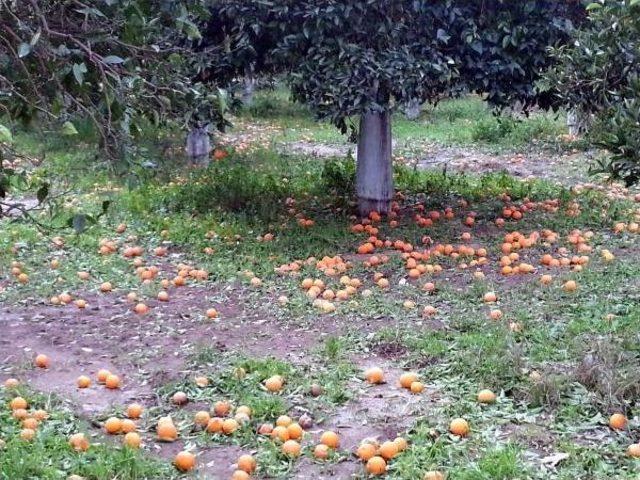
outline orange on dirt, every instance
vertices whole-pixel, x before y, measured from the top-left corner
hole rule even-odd
[[[142,303],[137,303],[134,308],[134,312],[141,315],[149,312],[149,308],[146,304]]]
[[[83,433],[77,433],[72,435],[69,439],[69,445],[76,451],[83,452],[88,450],[90,445],[89,441]]]
[[[110,418],[106,420],[104,425],[105,431],[109,434],[117,434],[121,432],[122,428],[122,420],[116,417],[110,417]]]
[[[123,420],[122,421],[122,433],[128,433],[133,432],[137,430],[137,427],[133,420],[129,419],[125,419]]]
[[[366,381],[372,384],[380,384],[384,382],[384,374],[381,368],[377,367],[371,367],[365,371],[365,377]]]
[[[36,367],[43,368],[48,368],[50,365],[50,361],[47,355],[43,354],[38,354],[35,358],[34,363]]]
[[[609,425],[612,429],[617,430],[623,430],[627,427],[628,421],[627,417],[621,413],[614,413],[609,420]]]
[[[214,405],[213,410],[216,415],[220,417],[224,417],[228,415],[231,410],[231,404],[227,401],[217,401]]]
[[[9,404],[11,410],[24,409],[28,408],[28,402],[22,397],[19,396],[12,399]]]
[[[288,440],[283,443],[282,448],[282,452],[286,455],[290,457],[299,457],[301,450],[301,446],[297,441],[293,440]]]
[[[33,440],[34,437],[35,439],[36,432],[35,430],[27,428],[25,428],[20,431],[20,438],[24,441],[29,441]]]
[[[267,390],[271,392],[278,392],[282,390],[283,384],[283,379],[280,375],[276,375],[265,379],[264,384]]]
[[[114,374],[111,374],[106,377],[105,382],[105,387],[108,389],[116,389],[120,388],[121,384],[121,380],[118,376]]]
[[[408,389],[410,388],[412,383],[418,380],[418,376],[416,373],[412,372],[406,372],[400,375],[399,382],[401,386],[402,387]]]
[[[335,449],[339,447],[340,441],[338,434],[332,431],[324,431],[320,438],[320,443],[324,444],[330,448]]]
[[[183,405],[187,403],[188,402],[188,398],[187,394],[181,391],[175,392],[172,398],[172,403],[176,405]]]
[[[429,317],[434,315],[437,313],[437,309],[434,307],[430,305],[428,305],[424,307],[422,314],[425,317]]]
[[[182,451],[177,454],[174,459],[174,465],[179,471],[186,472],[190,471],[194,469],[196,464],[196,459],[195,455],[190,452]]]
[[[422,382],[416,381],[411,383],[410,388],[410,389],[413,394],[418,394],[424,391],[424,385]]]
[[[269,423],[262,423],[258,428],[257,433],[261,435],[271,435],[274,429],[273,425]]]
[[[77,387],[82,389],[84,388],[88,388],[91,384],[91,380],[88,376],[84,375],[82,375],[77,378]]]
[[[387,467],[386,461],[382,457],[378,456],[374,456],[367,461],[366,465],[366,469],[369,474],[374,475],[382,475],[386,473]]]
[[[231,480],[250,480],[250,474],[244,471],[240,470],[235,470],[230,479]]]
[[[206,310],[206,315],[209,319],[213,319],[218,318],[219,315],[217,310],[214,308],[210,308]]]
[[[462,437],[464,437],[468,435],[470,431],[469,425],[467,421],[461,418],[457,418],[452,420],[449,427],[449,431],[453,434]]]
[[[74,303],[78,309],[85,309],[87,306],[87,302],[83,299],[77,299]]]
[[[289,432],[287,427],[283,426],[276,426],[271,432],[270,434],[273,439],[275,439],[279,440],[283,442],[289,440]]]
[[[482,389],[478,394],[477,397],[478,402],[487,404],[494,403],[496,400],[496,394],[490,390],[486,389]]]
[[[408,448],[408,444],[407,440],[402,437],[397,437],[393,442],[395,443],[398,448],[398,451],[401,452],[407,449]]]
[[[111,283],[109,282],[105,282],[100,285],[100,291],[104,293],[107,293],[112,291],[113,289],[113,287]]]
[[[236,431],[239,427],[239,423],[234,419],[229,418],[231,419],[225,419],[222,424],[222,432],[227,435],[229,435]]]
[[[19,384],[20,383],[17,379],[13,378],[8,378],[4,383],[5,388],[9,389],[16,388]]]
[[[157,295],[157,300],[164,302],[170,301],[169,300],[169,296],[168,292],[164,291],[160,291]]]
[[[141,417],[143,410],[143,406],[137,403],[133,403],[129,405],[128,405],[126,410],[126,414],[128,418],[133,419],[138,419]]]
[[[123,438],[123,444],[129,448],[136,449],[140,448],[142,441],[140,435],[136,432],[132,431],[127,433]]]
[[[540,283],[543,285],[548,285],[552,283],[552,279],[553,280],[551,275],[545,274],[546,275],[542,275],[540,279]]]
[[[218,433],[222,432],[223,419],[219,417],[213,417],[215,418],[211,418],[206,427],[206,431],[209,433]]]
[[[286,427],[289,435],[289,438],[293,440],[299,440],[303,437],[304,431],[301,426],[297,423],[292,423]]]
[[[365,462],[377,455],[378,451],[378,447],[372,443],[366,442],[361,444],[360,444],[356,452],[356,454],[360,460],[365,461]]]
[[[256,469],[257,465],[257,461],[253,456],[248,454],[244,454],[239,457],[237,461],[237,467],[238,469],[250,474]]]
[[[165,442],[172,442],[176,440],[178,436],[177,430],[171,418],[169,417],[162,417],[158,422],[156,430],[158,439]]]
[[[210,414],[206,411],[198,411],[194,416],[194,424],[200,427],[206,427],[208,424],[210,420]]]
[[[285,415],[280,415],[276,420],[276,426],[288,427],[289,425],[293,423],[293,421],[289,416]]]
[[[313,452],[314,458],[321,460],[324,460],[328,458],[330,453],[330,448],[327,446],[323,444],[318,444],[320,445],[316,445]]]
[[[384,441],[380,446],[378,454],[386,460],[389,460],[395,457],[399,453],[399,449],[397,444],[393,441]]]

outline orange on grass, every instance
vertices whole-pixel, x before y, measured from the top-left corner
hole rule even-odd
[[[297,441],[293,440],[288,440],[283,443],[282,448],[282,452],[286,455],[292,457],[297,457],[300,455],[301,447]]]
[[[36,430],[39,424],[38,420],[32,417],[28,417],[23,419],[22,423],[22,427],[25,428],[29,428],[35,430]]]
[[[371,443],[367,442],[360,444],[355,454],[359,457],[359,459],[363,461],[367,461],[373,457],[377,454],[378,450],[377,446]]]
[[[406,372],[400,375],[399,382],[402,387],[408,389],[410,388],[412,383],[417,381],[418,380],[418,376],[416,373],[412,372]]]
[[[366,469],[369,474],[374,475],[382,475],[386,472],[387,468],[386,461],[382,457],[378,456],[374,456],[367,461],[366,465]]]
[[[83,433],[77,433],[72,435],[69,439],[69,445],[76,451],[87,451],[90,445],[89,441]]]
[[[382,369],[378,367],[371,367],[365,371],[365,379],[370,383],[374,384],[378,384],[383,383],[384,379],[384,375]]]
[[[100,291],[104,293],[107,293],[112,291],[113,287],[111,283],[109,282],[105,282],[100,285]]]
[[[487,292],[483,297],[483,301],[486,303],[493,303],[497,301],[497,295],[494,293],[496,292]]]
[[[432,470],[425,473],[423,480],[444,480],[445,478],[444,474],[438,471],[436,471]]]
[[[452,420],[449,427],[449,430],[452,434],[463,437],[469,435],[470,429],[468,422],[462,418],[457,418]]]
[[[279,440],[283,442],[289,440],[289,432],[287,427],[283,426],[276,426],[271,432],[270,434],[273,439],[275,439]]]
[[[197,376],[194,380],[197,386],[203,388],[209,385],[209,380],[207,377],[203,376]]]
[[[210,414],[206,411],[198,411],[194,416],[194,424],[200,427],[206,427],[208,424],[210,420]]]
[[[265,380],[264,384],[267,390],[271,392],[278,392],[282,389],[283,385],[283,380],[281,376],[277,375],[275,375]]]
[[[478,402],[487,404],[496,402],[496,394],[490,390],[486,389],[483,389],[478,393],[477,398]]]
[[[407,449],[408,448],[408,444],[407,440],[402,437],[397,437],[393,442],[395,443],[398,448],[398,451],[401,452]]]
[[[111,374],[106,377],[105,382],[105,387],[108,389],[116,389],[120,388],[121,384],[121,380],[118,376],[114,374]]]
[[[239,457],[237,461],[237,467],[238,469],[250,474],[256,469],[257,465],[256,459],[252,455],[244,454]]]
[[[47,419],[49,415],[46,410],[40,409],[39,409],[32,412],[32,416],[39,421],[43,421]]]
[[[250,475],[246,472],[242,470],[235,470],[230,479],[231,480],[250,480]]]
[[[627,456],[634,458],[640,458],[640,443],[636,443],[636,444],[629,445],[626,452]]]
[[[17,420],[22,420],[27,418],[28,417],[28,413],[26,409],[22,408],[12,409],[12,417],[16,419]]]
[[[126,434],[123,438],[123,441],[124,445],[130,448],[136,449],[140,448],[142,442],[140,435],[136,432],[132,431],[127,433]]]
[[[293,423],[293,421],[289,416],[285,415],[282,415],[277,418],[276,422],[276,426],[280,426],[287,427],[291,424]]]
[[[271,435],[274,429],[273,425],[269,423],[262,423],[258,428],[257,433],[261,435]]]
[[[206,427],[206,431],[209,433],[218,433],[222,432],[223,419],[219,417],[215,417],[210,419]]]
[[[105,421],[104,427],[106,432],[110,434],[117,434],[121,432],[122,428],[122,420],[116,417],[111,417]]]
[[[36,434],[36,431],[32,429],[27,428],[20,430],[20,438],[25,441],[32,441]]]
[[[35,366],[39,367],[40,368],[48,368],[50,364],[50,361],[47,355],[43,354],[38,354],[35,358],[34,362]]]
[[[214,406],[213,410],[216,415],[220,417],[224,417],[228,415],[231,409],[231,404],[227,401],[217,401],[214,405]]]
[[[338,434],[332,431],[324,431],[320,438],[320,443],[321,443],[329,447],[334,449],[338,448],[340,441]]]
[[[570,292],[568,293],[575,292],[577,289],[577,284],[575,281],[571,280],[570,280],[566,282],[565,282],[562,288],[566,292]]]
[[[88,376],[84,375],[82,375],[77,378],[77,387],[82,389],[83,388],[88,388],[91,384],[91,380]]]
[[[502,311],[498,309],[494,309],[490,311],[490,318],[494,320],[499,320],[503,315]]]
[[[398,446],[395,442],[391,441],[384,441],[380,446],[379,451],[379,455],[385,459],[385,460],[389,460],[395,457],[399,452]]]
[[[137,403],[133,403],[129,405],[128,405],[126,410],[126,414],[128,418],[133,419],[138,419],[142,416],[143,409],[142,405],[141,405]]]
[[[176,405],[183,405],[187,403],[188,402],[188,398],[187,394],[181,391],[177,391],[172,397],[172,402]]]
[[[619,430],[624,430],[628,423],[628,419],[624,414],[620,413],[614,413],[609,420],[609,425],[612,429]]]
[[[222,429],[223,433],[229,435],[236,431],[239,427],[239,423],[234,419],[225,419],[222,424]]]
[[[304,432],[301,426],[297,423],[292,423],[286,427],[288,432],[289,436],[290,439],[297,440],[301,439],[304,433]]]
[[[182,451],[177,454],[174,459],[174,465],[179,471],[186,472],[190,471],[194,469],[196,464],[196,459],[195,455],[190,452]]]
[[[11,410],[22,409],[26,409],[28,406],[28,402],[22,397],[19,396],[12,399],[9,404]]]
[[[14,388],[16,388],[19,384],[20,383],[17,379],[13,378],[8,378],[4,383],[5,388],[9,389]]]
[[[236,408],[236,414],[244,414],[248,417],[251,417],[252,413],[252,412],[251,408],[245,405],[242,405]]]
[[[411,392],[415,394],[421,393],[424,389],[424,385],[422,382],[416,381],[411,383],[410,388]]]

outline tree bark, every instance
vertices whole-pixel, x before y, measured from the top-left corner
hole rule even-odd
[[[391,118],[389,110],[384,112],[370,112],[362,114],[360,121],[359,135],[357,151],[356,186],[356,191],[358,198],[358,209],[360,214],[365,216],[374,211],[385,214],[389,211],[391,201],[394,195],[392,157]]]
[[[253,72],[253,68],[254,67],[250,66],[245,69],[245,75],[243,79],[243,88],[242,101],[245,106],[251,106],[253,102],[253,99],[255,87],[255,80]]]

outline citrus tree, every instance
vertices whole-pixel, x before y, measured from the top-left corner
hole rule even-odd
[[[523,1],[489,0],[481,2],[466,0],[356,0],[342,3],[331,0],[298,1],[284,0],[264,2],[258,0],[246,2],[214,2],[212,16],[217,22],[207,40],[211,46],[211,69],[229,67],[232,74],[249,60],[263,69],[279,69],[286,72],[294,100],[310,105],[320,118],[328,119],[344,133],[351,129],[358,137],[356,184],[360,212],[365,215],[371,211],[386,212],[394,195],[391,126],[393,111],[411,101],[435,103],[444,96],[473,91],[484,94],[493,105],[502,106],[520,100],[526,108],[534,104],[551,105],[552,96],[535,88],[536,82],[550,62],[546,50],[549,46],[566,40],[574,18],[579,18],[581,5],[574,1]]]
[[[549,82],[557,93],[558,97],[565,105],[595,117],[590,136],[598,146],[610,151],[610,157],[601,163],[595,171],[608,174],[612,179],[619,179],[630,185],[640,181],[640,0],[604,0],[588,5],[589,21],[580,29],[574,30],[572,42],[551,51],[556,63],[548,75]]]

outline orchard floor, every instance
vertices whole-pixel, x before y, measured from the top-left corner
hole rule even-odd
[[[513,148],[491,153],[484,148],[435,144],[408,152],[399,146],[398,194],[392,217],[364,220],[354,216],[352,199],[330,189],[340,181],[348,189],[351,163],[327,158],[346,148],[318,129],[292,135],[289,126],[271,118],[270,125],[292,137],[270,144],[244,123],[225,140],[240,151],[202,171],[170,172],[171,180],[151,178],[129,191],[102,178],[68,180],[75,188],[63,211],[76,212],[109,198],[113,206],[80,234],[61,224],[49,232],[17,218],[0,222],[0,380],[18,378],[18,388],[0,388],[0,479],[65,479],[74,473],[88,479],[230,479],[241,454],[252,454],[258,462],[253,479],[370,479],[355,452],[363,440],[381,443],[403,437],[409,446],[387,462],[386,480],[415,480],[437,470],[450,480],[541,479],[636,479],[640,463],[626,453],[629,446],[640,441],[638,402],[640,394],[640,209],[634,192],[601,184],[585,186],[584,152]],[[208,433],[194,424],[194,414],[224,402],[252,409],[233,434]],[[132,401],[144,405],[144,414],[136,424],[144,444],[140,453],[121,447],[122,435],[106,435],[103,424],[108,417],[121,417]],[[282,443],[256,431],[286,415],[304,424],[301,455],[293,458],[282,453]],[[18,394],[49,413],[30,442],[19,439],[21,425],[6,405]],[[163,443],[156,440],[156,425],[161,416],[171,416],[180,434],[176,443]],[[325,460],[313,457],[323,431],[337,432],[341,444]],[[170,466],[174,455],[183,449],[197,454],[196,470],[183,475]],[[85,453],[74,453],[67,444],[69,435],[85,431],[93,446]],[[121,377],[121,388],[110,390],[96,382],[97,371],[105,368]],[[425,388],[414,393],[398,384],[402,374],[413,371]],[[471,427],[467,437],[449,433],[449,423],[463,417]],[[622,412],[630,423],[618,431],[609,427],[610,414]],[[383,383],[368,383],[365,372],[372,367],[383,369]],[[268,391],[264,382],[276,374],[285,380],[281,391]],[[477,393],[484,388],[496,393],[495,403],[479,403]],[[93,385],[83,390],[75,385],[79,375],[89,375]],[[47,354],[49,368],[34,367],[35,354]],[[188,403],[176,406],[172,399],[176,391],[186,392]],[[447,160],[449,173],[421,158]],[[52,168],[64,171],[65,164],[53,152]],[[72,296],[69,305],[57,304],[63,292]],[[146,314],[133,311],[138,302],[150,308]]]

